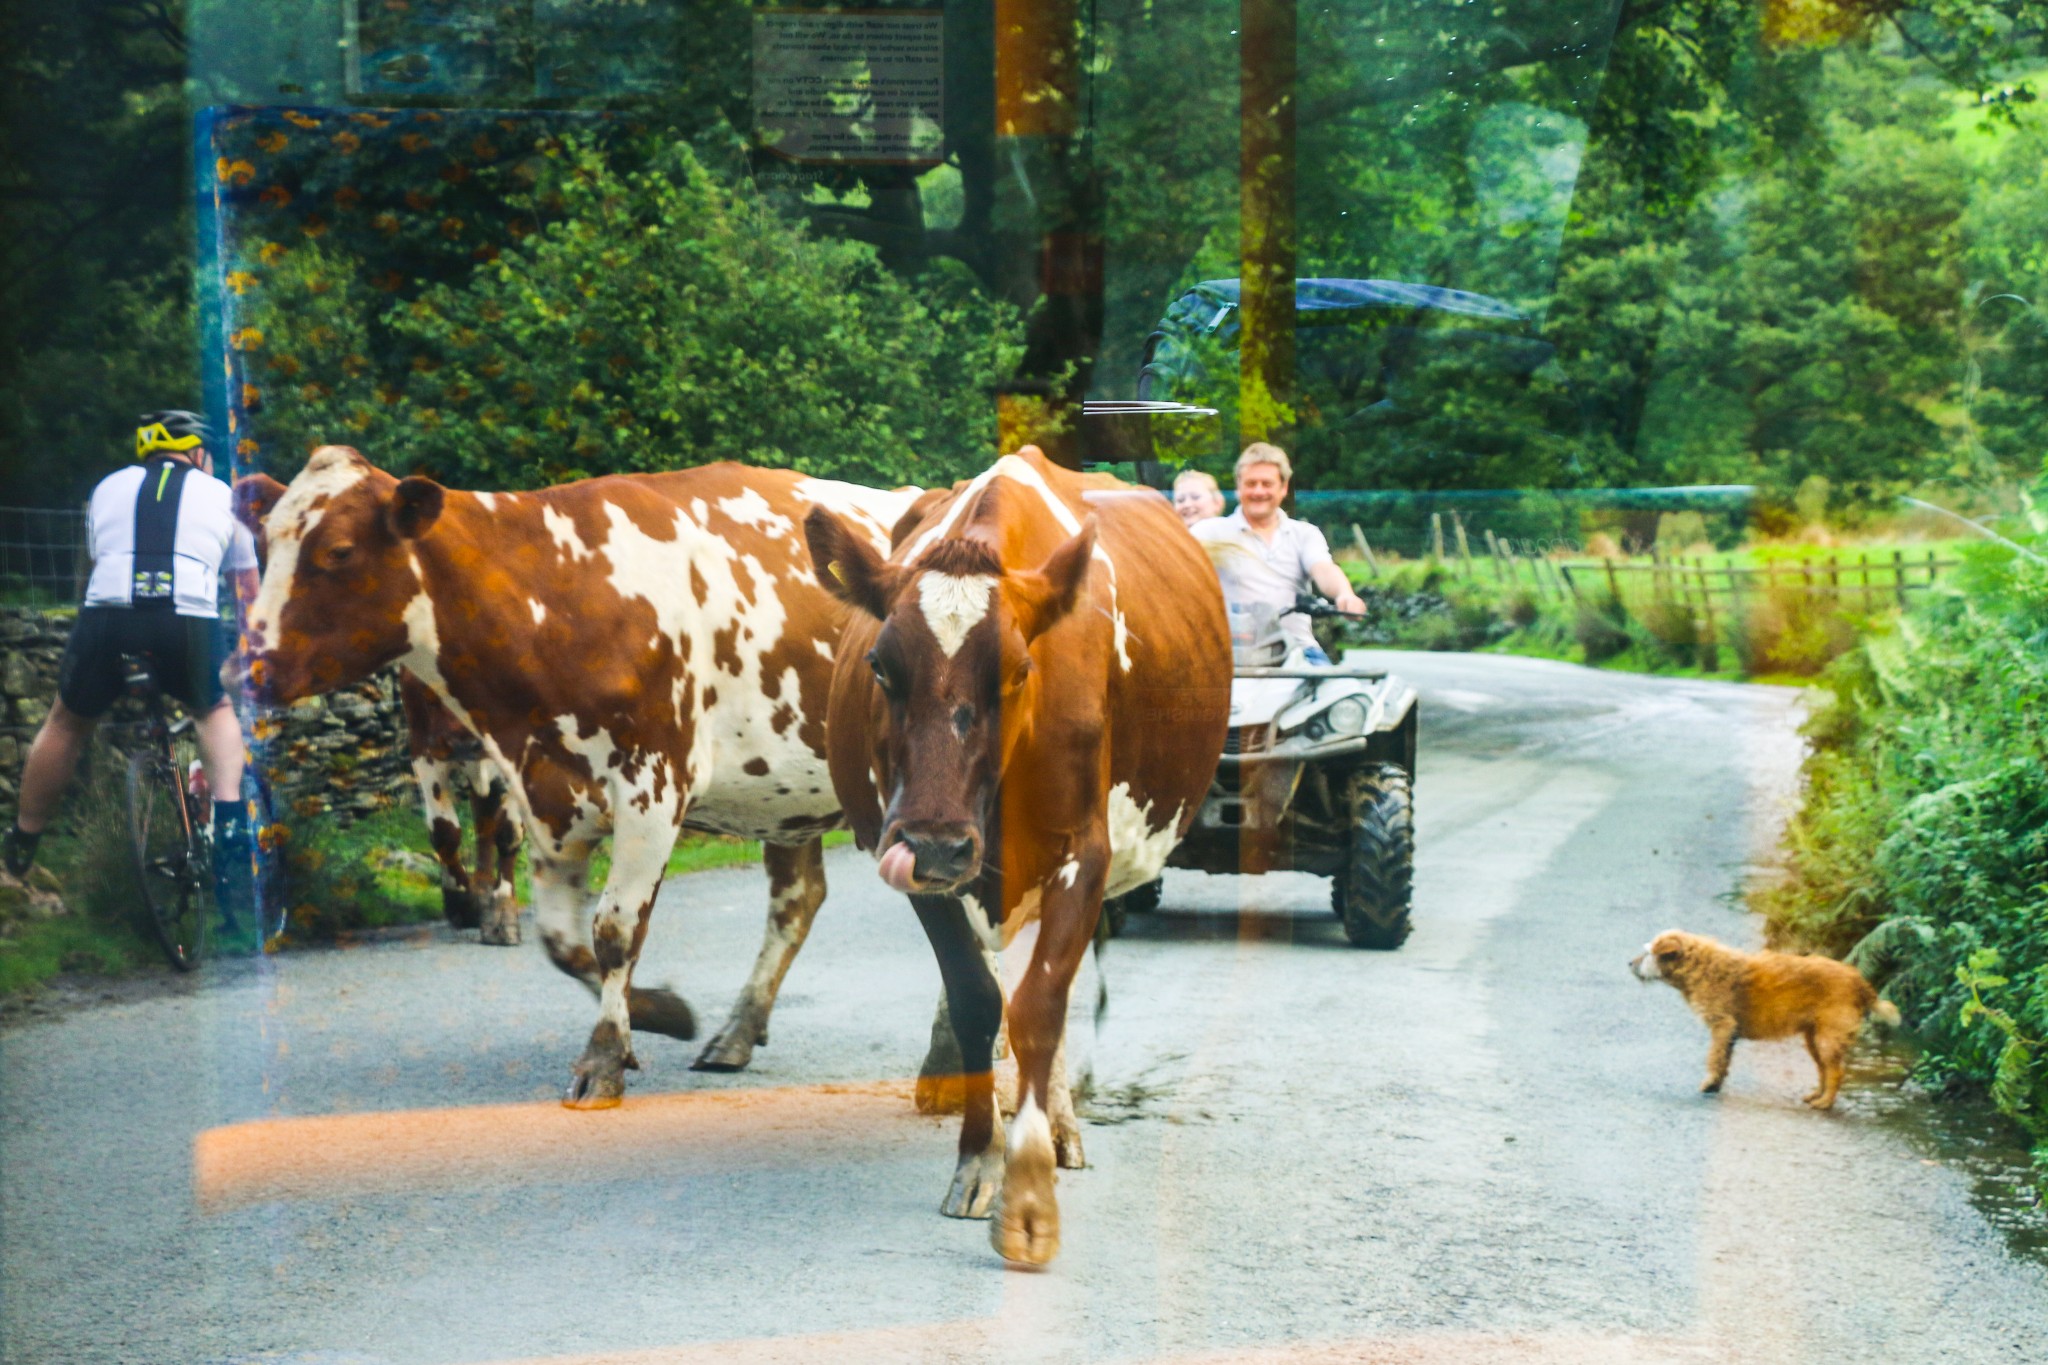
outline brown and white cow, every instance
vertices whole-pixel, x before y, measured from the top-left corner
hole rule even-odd
[[[407,723],[410,762],[440,874],[444,916],[453,927],[478,929],[480,943],[516,946],[520,941],[520,912],[515,893],[515,866],[523,830],[516,810],[510,803],[510,784],[475,736],[425,683],[406,670],[399,671],[399,693]],[[474,865],[463,860],[464,833],[458,798],[466,790],[474,833]]]
[[[605,477],[527,493],[456,492],[422,477],[395,479],[346,447],[321,447],[264,518],[270,560],[249,617],[251,681],[261,699],[282,702],[331,690],[394,662],[408,669],[480,739],[486,755],[507,775],[526,824],[537,926],[552,961],[599,996],[599,1019],[573,1072],[566,1103],[580,1108],[612,1106],[622,1098],[634,1027],[690,1038],[695,1025],[681,999],[630,980],[669,855],[684,826],[763,839],[772,895],[768,929],[750,981],[725,1026],[695,1062],[702,1069],[738,1069],[764,1039],[775,995],[824,895],[820,835],[842,822],[826,767],[824,724],[836,640],[847,611],[814,579],[797,525],[811,509],[829,508],[849,534],[885,547],[886,529],[915,496],[727,463],[671,473]],[[597,841],[612,836],[612,870],[593,908],[584,879]]]
[[[833,780],[860,845],[878,854],[883,880],[908,894],[938,958],[964,1068],[967,1099],[957,1168],[941,1211],[954,1217],[994,1216],[990,1240],[1008,1261],[1043,1264],[1058,1251],[1052,1080],[1072,983],[1106,897],[1150,882],[1196,813],[1221,754],[1229,703],[1231,656],[1223,597],[1211,563],[1158,494],[1058,468],[1029,446],[943,496],[926,495],[885,562],[862,527],[820,507],[805,522],[812,554],[831,589],[859,609],[841,642],[828,725]],[[1036,921],[1039,934],[1006,1006],[1009,1036],[1019,1064],[1019,1105],[1007,1146],[991,1095],[991,1049],[1006,1007],[982,954]]]
[[[481,943],[516,946],[521,940],[514,867],[523,832],[504,776],[484,754],[479,741],[430,689],[407,670],[398,670],[399,697],[407,725],[409,760],[440,876],[444,917],[453,928],[478,929]],[[268,544],[263,519],[285,492],[285,486],[264,473],[239,477],[234,486],[236,512],[255,534],[259,563],[267,563]],[[463,828],[457,797],[467,790],[475,834],[475,864],[466,864],[462,856]]]

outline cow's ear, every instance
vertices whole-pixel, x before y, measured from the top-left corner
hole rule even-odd
[[[805,518],[805,534],[820,582],[838,598],[880,620],[887,617],[897,573],[863,538],[830,510],[818,505]]]
[[[261,536],[265,519],[285,493],[286,486],[264,473],[254,473],[236,480],[233,486],[233,508],[236,518],[254,533]]]
[[[1086,587],[1097,538],[1097,520],[1091,515],[1083,524],[1079,532],[1051,554],[1037,570],[1015,576],[1017,624],[1027,641],[1033,640],[1071,613]]]
[[[443,509],[444,489],[432,480],[417,475],[398,481],[386,509],[387,524],[395,535],[404,539],[415,539],[423,535],[435,524]]]

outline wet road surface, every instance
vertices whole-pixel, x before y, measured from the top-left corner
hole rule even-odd
[[[589,998],[526,949],[485,949],[439,929],[402,941],[212,968],[205,984],[10,1027],[0,1048],[0,1358],[23,1362],[612,1362],[804,1360],[1597,1361],[2040,1361],[2048,1352],[2048,1272],[2018,1246],[2039,1231],[2037,1213],[1987,1219],[1982,1176],[1900,1122],[1926,1103],[1900,1090],[1897,1057],[1873,1044],[1833,1115],[1803,1108],[1811,1067],[1797,1043],[1740,1046],[1726,1093],[1698,1096],[1706,1035],[1672,991],[1636,984],[1623,963],[1653,932],[1676,925],[1753,946],[1759,927],[1731,902],[1791,806],[1799,752],[1792,692],[1606,674],[1514,658],[1384,655],[1423,692],[1416,933],[1397,954],[1351,950],[1316,879],[1169,877],[1164,905],[1107,950],[1108,1015],[1096,1028],[1092,964],[1075,992],[1074,1062],[1091,1073],[1086,1171],[1061,1173],[1064,1251],[1047,1273],[1004,1271],[979,1225],[940,1218],[956,1122],[917,1117],[907,1099],[939,981],[912,914],[852,849],[827,858],[832,890],[752,1069],[736,1077],[692,1074],[689,1046],[646,1038],[624,1110],[572,1115],[553,1102],[593,1017]],[[664,890],[640,979],[675,982],[708,1019],[722,1018],[758,945],[766,878],[753,868],[681,878]]]

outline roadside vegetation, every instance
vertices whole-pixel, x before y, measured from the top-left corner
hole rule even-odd
[[[33,991],[60,974],[103,976],[167,969],[141,907],[126,847],[126,818],[116,767],[97,752],[40,853],[39,864],[23,887],[0,886],[0,1000]],[[286,925],[271,951],[343,942],[362,934],[441,921],[439,869],[418,810],[407,801],[345,824],[328,816],[297,822],[277,845],[276,891],[286,902]],[[679,840],[668,862],[669,877],[754,863],[761,859],[760,842],[690,831]],[[258,949],[252,929],[240,934],[217,934],[213,951],[223,955],[248,954]],[[601,887],[609,869],[608,848],[600,848],[591,865],[591,886]],[[523,856],[514,880],[522,906],[531,903]],[[840,830],[825,837],[828,848],[847,842],[851,836]]]
[[[1931,1088],[1980,1088],[2033,1135],[2038,1176],[2048,1190],[2048,731],[2044,731],[2043,700],[2048,697],[2048,567],[2001,550],[1972,550],[1956,583],[1845,652],[1822,676],[1824,701],[1807,726],[1806,801],[1785,835],[1785,878],[1753,894],[1776,942],[1845,956],[1872,977],[1899,1006],[1922,1049],[1917,1074]]]
[[[1967,542],[1901,536],[1895,526],[1873,525],[1842,533],[1811,524],[1796,538],[1757,537],[1719,550],[1703,538],[1689,540],[1683,518],[1666,517],[1680,532],[1630,556],[1614,537],[1596,531],[1576,553],[1518,553],[1515,542],[1486,536],[1472,553],[1414,558],[1346,550],[1338,556],[1369,607],[1365,624],[1333,631],[1339,642],[1413,649],[1512,653],[1630,671],[1793,683],[1806,683],[1956,571]]]

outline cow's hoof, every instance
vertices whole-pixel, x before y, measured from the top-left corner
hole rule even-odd
[[[515,902],[508,900],[494,900],[482,917],[479,926],[479,943],[500,946],[518,946],[522,941],[520,909]]]
[[[453,928],[466,930],[480,927],[481,911],[476,899],[468,889],[444,885],[441,890],[444,919]]]
[[[1048,1264],[1060,1250],[1059,1217],[1052,1189],[1052,1174],[1049,1166],[1039,1174],[1020,1173],[1019,1162],[1012,1158],[1001,1195],[993,1211],[990,1232],[991,1246],[1009,1263],[1034,1267]]]
[[[589,1110],[618,1107],[625,1093],[624,1071],[639,1068],[638,1063],[613,1024],[606,1020],[597,1026],[585,1051],[572,1068],[572,1078],[563,1101],[566,1108]]]
[[[965,1077],[957,1073],[919,1074],[914,1091],[914,1105],[917,1113],[932,1115],[964,1113],[966,1101]]]
[[[693,1040],[697,1032],[695,1016],[684,999],[671,989],[634,987],[629,991],[628,1004],[631,1027],[636,1031],[657,1033],[683,1041]]]
[[[734,1072],[742,1070],[748,1066],[759,1033],[748,1021],[730,1022],[713,1037],[691,1065],[693,1070],[712,1072]]]
[[[1063,1169],[1078,1170],[1087,1167],[1081,1132],[1077,1120],[1064,1119],[1054,1125],[1053,1137],[1057,1166]]]
[[[1004,1170],[1002,1146],[999,1140],[991,1150],[964,1158],[960,1161],[941,1209],[943,1216],[966,1219],[987,1219],[1001,1190]]]

